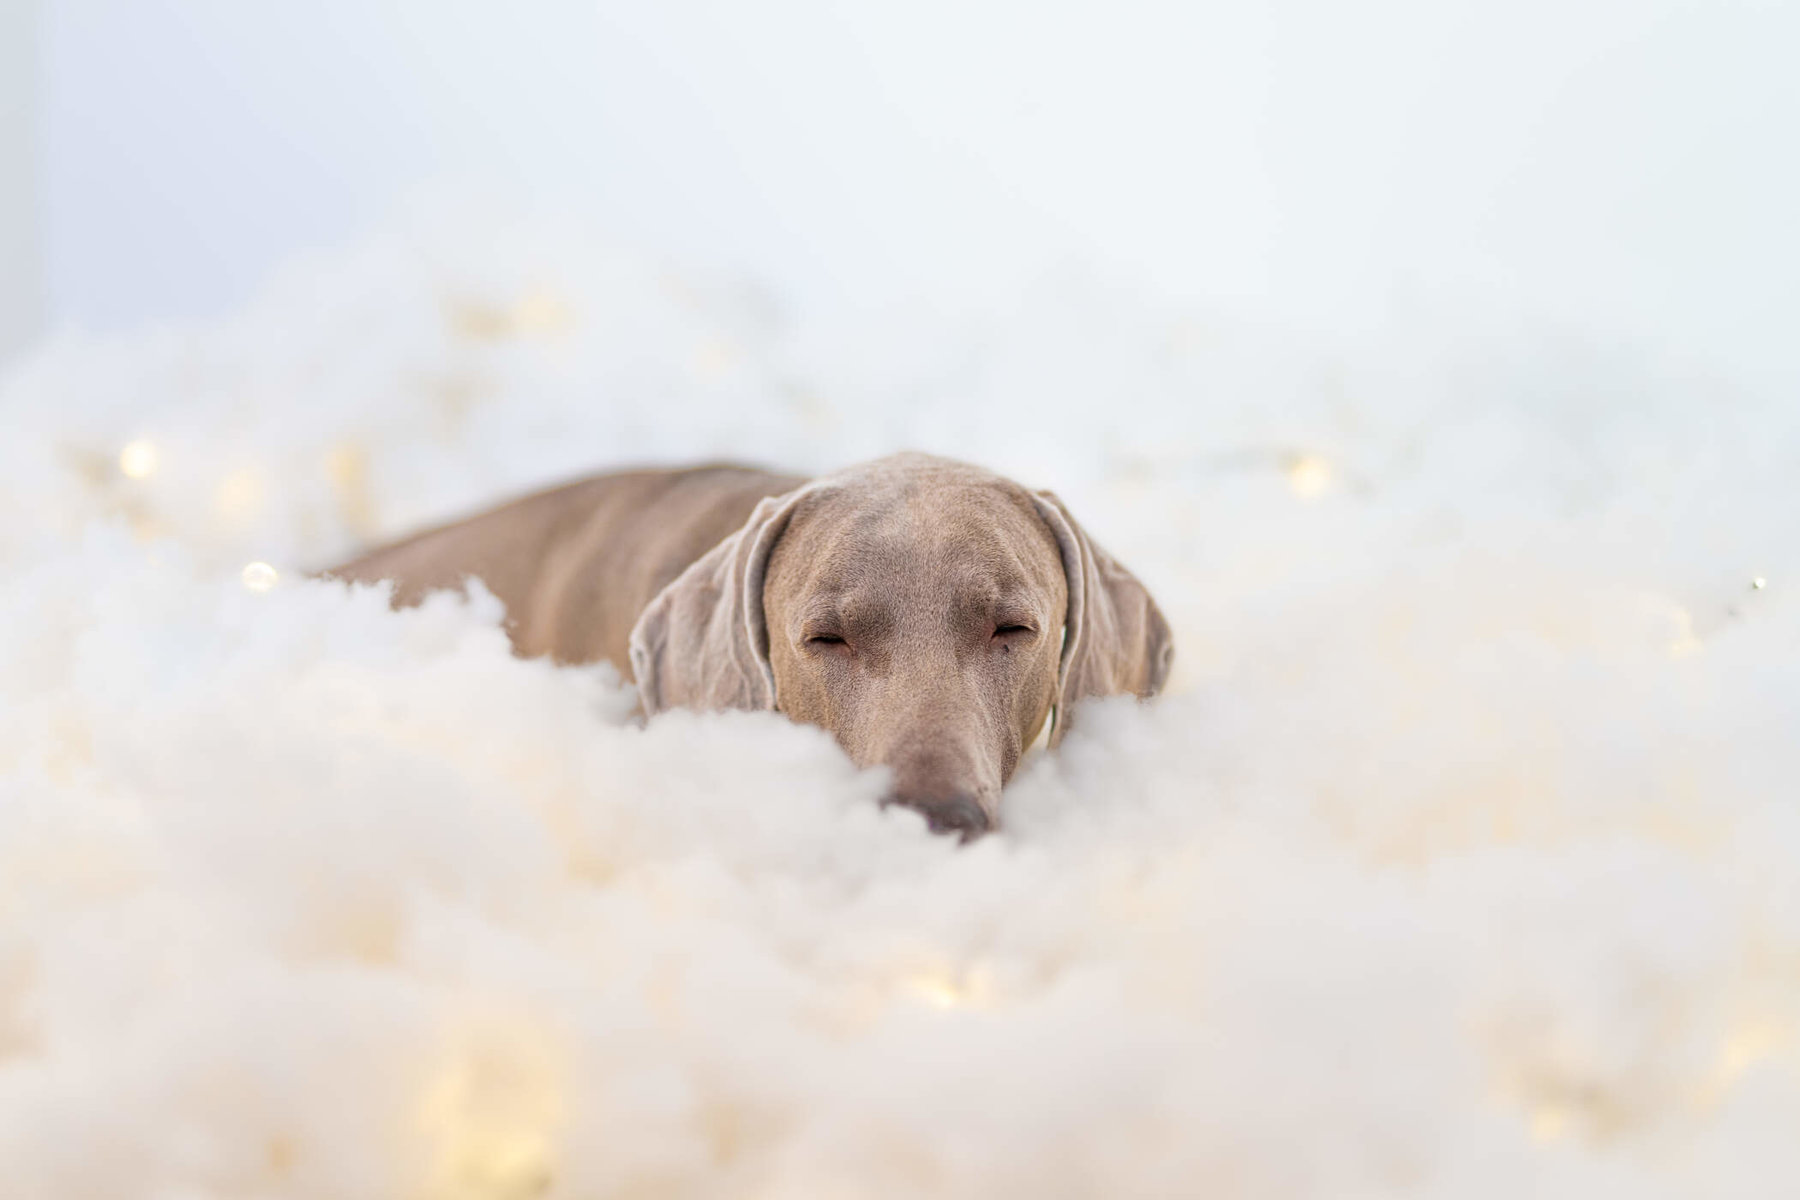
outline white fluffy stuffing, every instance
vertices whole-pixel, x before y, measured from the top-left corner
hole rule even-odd
[[[1079,274],[1037,281],[1003,317],[789,313],[752,290],[672,272],[575,235],[423,221],[355,253],[296,265],[237,319],[123,339],[58,341],[0,385],[0,1191],[26,1198],[995,1197],[1779,1197],[1800,1175],[1800,418],[1787,406],[1646,348],[1458,313],[1338,337],[1171,308]],[[561,670],[511,657],[486,594],[392,614],[382,594],[303,579],[357,545],[560,476],[623,462],[728,455],[817,470],[904,446],[948,451],[1055,489],[1164,602],[1178,633],[1176,686],[1157,704],[1100,703],[1059,753],[1029,760],[1005,798],[1006,832],[964,849],[875,804],[882,780],[853,770],[825,735],[772,716],[673,714],[640,730],[610,669]]]

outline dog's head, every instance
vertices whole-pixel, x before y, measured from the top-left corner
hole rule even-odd
[[[1091,695],[1154,695],[1166,680],[1173,651],[1167,623],[1141,583],[1094,544],[1056,498],[964,464],[911,453],[877,461],[762,501],[742,528],[688,568],[646,607],[631,635],[631,662],[647,715],[670,707],[774,709],[829,730],[859,766],[886,765],[893,771],[892,801],[919,809],[934,829],[974,836],[997,824],[1000,790],[1049,719],[1053,744],[1066,731],[1074,702]]]

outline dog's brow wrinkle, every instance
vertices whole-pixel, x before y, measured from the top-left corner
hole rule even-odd
[[[1020,580],[1009,578],[995,580],[990,578],[959,590],[955,602],[955,608],[960,614],[987,617],[999,613],[1032,611],[1030,592]]]
[[[845,611],[842,616],[847,626],[858,632],[866,639],[886,634],[893,629],[895,622],[890,610],[884,606],[859,605]]]

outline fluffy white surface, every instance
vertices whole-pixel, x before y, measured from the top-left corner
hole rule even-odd
[[[49,348],[4,384],[0,492],[0,1191],[13,1198],[660,1196],[1777,1197],[1800,1175],[1800,516],[1796,414],[1690,363],[1467,313],[1339,338],[1170,310],[1080,274],[1037,282],[1006,317],[786,314],[753,291],[668,272],[573,235],[427,222],[355,254],[296,266],[241,318],[208,327]],[[556,476],[619,462],[726,454],[818,469],[905,445],[954,452],[1057,490],[1162,599],[1178,630],[1178,686],[1157,705],[1100,704],[1059,754],[1029,761],[1006,797],[1006,833],[962,849],[873,804],[882,781],[853,771],[825,736],[769,716],[670,716],[638,730],[613,676],[510,658],[487,596],[391,614],[380,594],[301,580],[356,544]]]

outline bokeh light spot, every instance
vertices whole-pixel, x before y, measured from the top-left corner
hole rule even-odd
[[[146,479],[156,471],[158,464],[158,452],[154,443],[144,439],[136,439],[126,444],[120,451],[118,460],[119,470],[128,478],[136,480]]]

